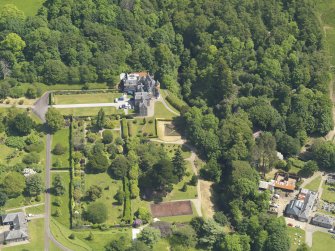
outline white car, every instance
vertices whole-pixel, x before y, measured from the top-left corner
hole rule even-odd
[[[335,229],[329,229],[328,232],[335,234]]]

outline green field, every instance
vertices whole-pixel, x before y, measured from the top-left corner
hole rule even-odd
[[[55,214],[54,213],[58,207],[61,213],[60,217],[54,217],[53,215],[53,218],[68,228],[70,227],[70,218],[69,199],[69,191],[70,177],[70,173],[68,172],[58,172],[60,173],[52,173],[51,181],[52,181],[56,174],[60,175],[66,190],[64,194],[60,196],[56,196],[52,195],[51,198],[51,204],[52,202],[51,209],[51,214]],[[54,205],[53,203],[56,197],[60,198],[62,202],[60,207]]]
[[[332,235],[328,233],[318,232],[314,232],[313,237],[313,243],[312,250],[315,251],[327,251],[334,250],[335,244],[335,239],[332,238],[333,235]]]
[[[52,138],[52,151],[56,145],[56,144],[60,144],[67,149],[65,153],[61,155],[58,155],[52,154],[52,162],[53,164],[58,161],[62,165],[59,167],[53,166],[52,168],[56,169],[59,168],[69,168],[69,129],[67,128],[63,128],[55,133]]]
[[[41,7],[45,0],[27,0],[0,0],[0,8],[5,5],[8,4],[12,4],[16,6],[16,7],[24,12],[26,16],[33,16],[36,14],[37,14],[38,9]]]
[[[154,110],[155,114],[155,118],[158,118],[171,119],[178,116],[167,109],[162,102],[159,101],[155,103],[155,108]]]
[[[335,14],[334,16],[335,10],[335,1],[333,0],[319,0],[315,2],[319,13],[319,17],[322,23],[326,38],[325,44],[329,54],[332,65],[335,66]]]
[[[27,215],[28,214],[44,214],[45,212],[45,205],[39,205],[39,206],[27,208],[25,210]]]
[[[321,176],[318,176],[315,178],[309,183],[305,186],[303,187],[305,188],[313,191],[317,191],[320,185],[321,181]]]
[[[81,104],[100,103],[113,103],[115,98],[119,98],[122,94],[123,93],[113,93],[109,92],[107,93],[86,93],[80,94],[60,95],[56,95],[54,96],[55,104]]]
[[[44,250],[44,218],[40,219],[35,219],[28,223],[28,226],[29,236],[31,239],[29,244],[20,245],[11,247],[4,248],[4,250],[9,251],[20,251],[24,250],[29,251],[40,251]]]
[[[105,204],[109,210],[108,211],[108,218],[107,223],[112,225],[120,223],[123,211],[123,206],[115,205],[116,201],[114,197],[117,192],[119,188],[122,188],[122,181],[118,180],[114,180],[110,178],[110,176],[106,173],[102,173],[98,174],[85,174],[85,189],[87,190],[93,185],[98,185],[103,189],[103,193],[101,198],[97,199],[97,202],[101,202]]]
[[[97,116],[98,113],[101,108],[102,107],[89,107],[87,108],[62,108],[57,110],[63,115],[84,116]],[[123,112],[123,110],[119,110],[114,107],[103,107],[103,111],[104,110],[106,115],[118,114],[122,114]]]
[[[287,230],[288,230],[288,234],[290,239],[291,245],[290,251],[295,251],[299,246],[299,239],[301,244],[303,244],[305,241],[305,231],[301,229],[293,227],[288,227]],[[299,237],[300,236],[302,237]]]
[[[322,194],[321,199],[328,202],[333,202],[334,204],[335,200],[335,188],[331,186],[324,184],[323,185],[323,190]]]

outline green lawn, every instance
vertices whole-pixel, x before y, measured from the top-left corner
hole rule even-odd
[[[319,17],[323,24],[326,37],[325,41],[326,49],[328,50],[332,65],[335,65],[335,14],[334,16],[335,10],[335,1],[333,0],[317,0],[316,2],[316,6],[318,10],[319,14]]]
[[[35,219],[28,223],[29,232],[29,236],[31,240],[29,244],[20,245],[11,247],[4,248],[4,250],[9,251],[20,251],[24,250],[35,251],[40,251],[44,250],[44,220],[43,218],[41,219]]]
[[[293,227],[288,227],[288,234],[290,239],[291,245],[290,251],[295,251],[299,246],[299,239],[301,244],[302,245],[305,241],[305,231],[301,229]],[[300,236],[302,237],[299,237]]]
[[[197,198],[197,191],[196,186],[187,185],[187,191],[184,192],[180,190],[182,189],[182,188],[185,183],[188,184],[193,174],[192,167],[191,169],[191,165],[187,160],[186,164],[188,176],[186,174],[184,177],[181,181],[173,186],[173,190],[164,198],[164,201],[180,200],[185,199],[193,199]]]
[[[91,251],[92,249],[85,243],[81,240],[77,238],[73,240],[67,238],[74,232],[69,229],[58,222],[53,218],[51,218],[50,224],[50,228],[52,233],[57,240],[65,246],[72,250],[79,251]]]
[[[0,0],[0,8],[5,5],[8,4],[14,4],[18,9],[22,10],[25,14],[27,16],[33,16],[36,14],[37,14],[38,9],[41,7],[44,2],[44,0]]]
[[[110,176],[106,173],[102,173],[98,174],[86,174],[85,177],[85,188],[86,190],[90,188],[90,186],[94,185],[98,185],[99,186],[103,189],[103,193],[102,197],[97,200],[98,202],[102,202],[106,205],[109,210],[108,211],[108,218],[107,223],[110,224],[116,224],[120,223],[123,211],[123,206],[120,206],[115,204],[116,200],[115,201],[114,197],[117,192],[119,188],[122,188],[122,181],[118,180],[114,180],[110,178]]]
[[[131,136],[132,137],[136,137],[137,135],[141,135],[145,134],[148,136],[156,136],[156,131],[155,127],[156,127],[154,118],[146,118],[145,121],[146,121],[144,125],[143,122],[143,118],[139,118],[132,120],[128,120],[128,125],[129,133]],[[136,123],[133,122],[136,121]]]
[[[64,108],[58,109],[61,114],[64,115],[83,116],[97,116],[98,113],[101,108],[102,107],[91,107],[87,108]],[[123,110],[119,110],[114,107],[103,107],[103,111],[104,110],[106,115],[117,114],[123,114]]]
[[[55,245],[51,240],[49,243],[49,250],[52,251],[63,251]]]
[[[334,250],[335,244],[335,239],[333,239],[331,234],[322,232],[314,232],[313,237],[313,243],[312,250],[315,251],[327,251]]]
[[[154,108],[155,114],[155,118],[171,119],[175,117],[177,117],[177,115],[171,112],[164,106],[162,102],[159,101],[155,103],[155,110]]]
[[[51,181],[52,181],[56,174],[60,175],[66,190],[64,194],[60,196],[56,196],[52,195],[51,198],[51,204],[52,202],[51,209],[51,214],[55,214],[54,213],[58,207],[59,208],[61,213],[61,217],[54,217],[53,215],[53,218],[68,228],[70,227],[70,219],[69,200],[69,191],[70,177],[70,173],[68,172],[58,172],[60,173],[52,173]],[[58,197],[61,199],[62,203],[60,207],[55,206],[53,203],[56,197]]]
[[[79,104],[98,103],[113,103],[115,98],[119,98],[122,94],[123,93],[113,93],[109,92],[107,93],[85,93],[81,94],[65,95],[56,95],[54,96],[55,104]]]
[[[53,168],[57,169],[58,168],[69,168],[69,128],[63,128],[55,133],[52,138],[52,151],[56,145],[56,144],[60,144],[67,149],[65,153],[61,155],[58,155],[52,154],[52,162],[53,164],[57,161],[60,161],[62,165],[60,167],[56,167],[53,165]]]
[[[331,186],[327,185],[324,182],[323,186],[323,190],[322,194],[321,199],[325,201],[332,202],[334,203],[335,201],[335,188]]]
[[[304,188],[314,191],[317,191],[321,182],[321,176],[317,176],[317,177],[313,179],[310,183],[307,184]]]
[[[44,214],[45,212],[45,205],[41,205],[34,207],[26,208],[26,214]]]

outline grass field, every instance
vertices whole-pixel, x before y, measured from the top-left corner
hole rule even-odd
[[[56,145],[57,144],[61,144],[62,146],[66,148],[66,152],[63,154],[62,155],[58,155],[52,154],[52,162],[53,164],[58,161],[62,164],[61,165],[60,167],[53,166],[52,168],[56,169],[59,168],[69,168],[69,129],[67,128],[63,128],[55,133],[52,138],[52,151]]]
[[[69,201],[69,191],[70,177],[70,173],[68,172],[59,172],[61,173],[57,173],[58,174],[60,175],[66,190],[64,194],[60,196],[56,196],[52,195],[51,198],[51,214],[55,214],[54,213],[58,207],[59,208],[61,213],[61,217],[54,217],[53,215],[53,218],[68,228],[70,227],[70,220]],[[55,206],[53,203],[54,202],[56,197],[60,198],[62,202],[60,207]],[[54,173],[52,173],[51,181],[53,181],[54,176],[55,178],[56,173]]]
[[[30,236],[31,240],[29,244],[20,245],[11,247],[4,248],[4,250],[9,251],[23,251],[21,250],[30,251],[35,251],[44,250],[44,218],[40,219],[36,219],[28,223],[29,238]]]
[[[37,14],[38,9],[41,7],[44,2],[44,0],[27,0],[0,0],[0,8],[5,5],[8,4],[14,4],[16,7],[24,12],[26,16],[33,16],[36,14]]]
[[[291,245],[290,251],[295,251],[299,246],[299,239],[301,244],[303,244],[305,241],[305,232],[304,230],[293,227],[288,227],[287,230],[288,230],[288,234],[290,239]],[[302,237],[299,237],[300,236]]]
[[[63,115],[83,116],[97,116],[98,113],[101,108],[102,107],[91,107],[87,108],[66,108],[58,109],[59,112]],[[104,110],[106,115],[118,114],[122,114],[123,112],[123,110],[119,110],[114,107],[103,107],[103,111]]]
[[[314,191],[317,191],[321,182],[321,176],[317,176],[317,177],[313,179],[310,183],[307,184],[304,188]]]
[[[183,179],[178,183],[173,186],[173,190],[165,197],[163,201],[181,200],[184,199],[195,199],[197,196],[197,191],[196,186],[187,185],[187,190],[184,192],[181,190],[184,185],[184,184],[188,184],[188,183],[192,177],[193,172],[191,166],[192,165],[188,162],[186,162],[186,166],[187,168],[186,172],[190,175],[185,175]]]
[[[319,17],[323,25],[324,31],[326,36],[326,40],[325,42],[326,48],[328,51],[332,65],[335,66],[335,17],[334,12],[335,14],[335,1],[333,0],[317,0],[316,3],[317,8],[319,13]]]
[[[331,234],[327,233],[319,232],[314,232],[313,237],[313,243],[312,250],[315,251],[327,251],[334,250],[335,244],[335,239],[333,239]]]
[[[322,194],[321,199],[326,201],[329,202],[333,202],[334,204],[335,200],[335,188],[331,186],[324,184],[323,185],[323,190]]]
[[[28,214],[44,214],[45,212],[45,206],[43,205],[41,205],[39,206],[27,208],[25,210],[27,215]]]
[[[110,178],[110,176],[106,173],[102,173],[98,174],[86,174],[85,177],[85,189],[88,190],[92,185],[96,185],[100,186],[103,190],[103,194],[102,197],[96,200],[97,202],[101,202],[105,204],[109,210],[108,211],[108,218],[107,223],[110,224],[116,224],[120,223],[123,211],[123,206],[120,206],[115,204],[116,200],[115,201],[114,197],[117,192],[119,188],[122,188],[122,181],[118,180],[114,180]]]
[[[115,98],[119,98],[122,94],[123,93],[112,93],[108,92],[110,93],[86,93],[82,94],[64,95],[56,95],[54,96],[55,102],[55,104],[79,104],[100,103],[113,103]]]
[[[158,102],[155,103],[155,110],[154,108],[155,114],[155,118],[158,118],[171,119],[175,117],[177,117],[177,115],[168,110],[163,104],[163,103],[158,101]]]

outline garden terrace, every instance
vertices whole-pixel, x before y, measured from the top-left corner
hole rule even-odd
[[[170,202],[155,204],[151,204],[150,206],[153,217],[166,217],[173,216],[188,215],[192,215],[193,213],[191,202],[192,201],[179,201],[177,202]]]

